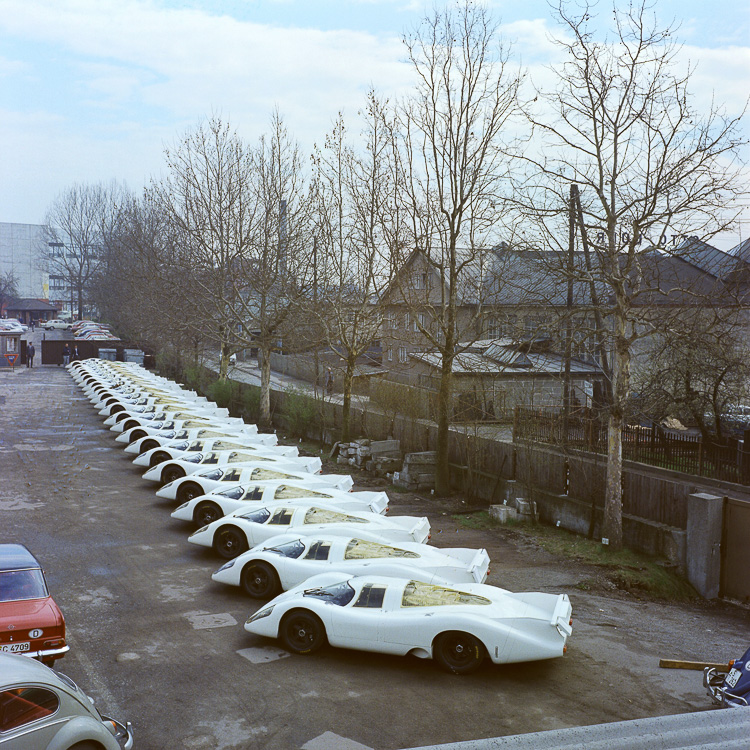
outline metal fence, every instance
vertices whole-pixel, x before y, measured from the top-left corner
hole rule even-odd
[[[702,435],[677,433],[657,425],[650,427],[628,425],[622,430],[622,449],[624,459],[700,476],[748,485],[750,481],[750,445],[746,451],[744,441],[731,437],[720,443],[703,440]],[[607,450],[608,439],[606,421],[596,417],[589,410],[571,412],[567,418],[557,409],[532,409],[517,407],[514,418],[514,440],[554,444],[604,454]]]

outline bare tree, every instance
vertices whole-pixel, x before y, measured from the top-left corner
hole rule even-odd
[[[315,292],[318,300],[314,310],[331,348],[341,360],[343,372],[343,401],[341,441],[350,439],[350,416],[353,382],[357,363],[381,336],[382,311],[377,302],[390,281],[393,266],[390,254],[394,241],[392,233],[398,229],[398,222],[393,221],[394,180],[392,126],[388,119],[387,104],[378,100],[371,90],[364,112],[364,145],[358,150],[347,144],[344,120],[340,115],[323,148],[315,153],[316,181],[317,261]]]
[[[559,270],[598,290],[596,299],[588,299],[605,322],[597,331],[607,330],[611,377],[611,395],[608,412],[608,457],[603,536],[614,549],[622,545],[622,431],[631,383],[632,348],[636,339],[654,333],[653,296],[664,293],[656,270],[661,259],[677,252],[675,238],[690,234],[706,239],[731,224],[725,208],[740,191],[735,159],[742,140],[738,133],[738,118],[725,117],[718,109],[697,113],[688,94],[692,71],[678,62],[673,28],[658,29],[650,19],[646,2],[614,7],[611,36],[599,41],[595,33],[596,20],[591,7],[562,3],[556,8],[564,31],[556,41],[563,61],[551,71],[558,81],[554,90],[538,91],[538,103],[527,112],[537,138],[535,150],[527,149],[524,157],[532,167],[524,187],[530,217],[537,220],[535,236],[529,228],[529,244],[566,251],[569,184],[580,185],[585,261],[573,269],[561,256]],[[692,293],[683,290],[683,300]]]
[[[12,270],[9,270],[0,275],[0,314],[3,314],[8,304],[14,302],[18,295],[17,285],[18,283],[17,277]]]
[[[449,492],[448,442],[453,368],[461,337],[458,318],[459,299],[468,292],[468,285],[479,282],[483,275],[482,268],[485,248],[498,242],[502,217],[504,184],[509,165],[505,155],[507,126],[517,110],[517,94],[522,76],[509,68],[508,53],[498,38],[496,27],[486,10],[467,1],[456,10],[437,11],[404,40],[409,58],[417,77],[416,92],[400,105],[397,112],[400,140],[399,194],[401,205],[411,218],[411,244],[439,279],[437,285],[430,291],[408,284],[413,275],[410,268],[397,276],[398,291],[405,303],[417,313],[412,318],[416,331],[436,349],[441,359],[436,418],[438,426],[436,491]],[[419,307],[427,303],[431,309],[420,316]],[[402,268],[408,259],[401,255]]]
[[[256,203],[253,199],[254,165],[251,150],[221,117],[215,115],[182,137],[176,146],[165,151],[168,176],[151,187],[151,199],[168,221],[171,256],[161,270],[160,277],[166,280],[165,272],[171,273],[176,293],[189,300],[194,312],[189,321],[199,320],[204,334],[219,350],[219,377],[226,378],[230,355],[239,346],[236,334],[240,287],[238,276],[251,250],[253,232],[257,224]]]
[[[112,199],[121,190],[115,182],[108,186],[101,184],[76,184],[59,194],[48,210],[45,221],[47,241],[51,249],[49,266],[50,274],[61,277],[69,290],[72,305],[77,311],[78,319],[83,318],[90,285],[96,274],[100,263],[102,251],[102,223]]]
[[[279,113],[272,115],[270,134],[262,136],[251,155],[252,175],[248,197],[254,218],[247,228],[247,243],[242,253],[238,255],[235,269],[231,311],[236,327],[233,333],[239,346],[257,348],[261,372],[260,425],[267,427],[271,422],[270,386],[271,353],[282,350],[286,351],[305,346],[308,327],[306,315],[313,284],[313,261],[310,214],[311,208],[300,149],[291,137]]]

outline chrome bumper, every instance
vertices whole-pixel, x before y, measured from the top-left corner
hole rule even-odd
[[[723,707],[748,707],[748,702],[746,698],[732,694],[727,689],[722,686],[727,674],[712,667],[704,669],[703,684],[714,703]]]

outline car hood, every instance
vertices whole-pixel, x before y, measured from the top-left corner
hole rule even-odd
[[[63,624],[63,616],[59,608],[51,597],[44,599],[40,599],[10,602],[5,602],[0,605],[0,632],[6,632],[10,630],[22,630],[32,628],[43,628]]]

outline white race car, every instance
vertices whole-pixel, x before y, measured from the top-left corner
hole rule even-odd
[[[215,415],[197,414],[188,408],[180,410],[147,412],[146,413],[132,414],[128,412],[121,412],[116,415],[105,420],[104,424],[110,426],[110,430],[114,432],[122,432],[135,426],[166,421],[176,420],[202,422],[207,425],[211,424],[215,425],[224,424],[241,426],[245,424],[243,418]]]
[[[171,515],[173,518],[193,523],[199,528],[208,524],[230,513],[244,508],[249,509],[254,505],[303,500],[310,502],[333,502],[346,509],[359,509],[380,514],[387,513],[389,500],[386,492],[348,492],[303,481],[282,482],[277,480],[237,486],[211,493],[190,496],[193,489],[189,483],[184,484],[178,494],[178,499],[187,498]]]
[[[347,492],[353,487],[353,479],[347,475],[339,475],[311,474],[300,470],[278,469],[274,467],[252,467],[220,466],[195,472],[163,485],[156,493],[157,497],[185,502],[200,495],[232,489],[233,494],[242,495],[245,489],[252,492],[256,484],[263,482],[290,482],[295,483],[304,482],[304,486],[338,489]]]
[[[215,581],[241,587],[249,596],[256,598],[271,598],[302,583],[313,576],[332,572],[347,575],[389,576],[414,579],[430,583],[448,584],[465,583],[484,583],[489,567],[489,556],[485,550],[455,548],[441,549],[423,544],[403,542],[397,547],[374,541],[323,534],[304,536],[283,534],[258,545],[223,565],[212,577]]]
[[[364,512],[343,512],[334,506],[316,502],[296,504],[265,506],[248,511],[242,510],[236,511],[194,532],[189,538],[190,543],[211,547],[223,558],[230,559],[280,533],[292,533],[300,535],[323,534],[361,538],[388,543],[410,541],[422,543],[429,539],[429,522],[426,517],[388,516]]]
[[[264,445],[255,440],[253,436],[226,436],[222,437],[203,438],[191,440],[175,440],[163,446],[159,446],[146,451],[136,457],[133,461],[134,465],[152,467],[170,459],[181,458],[193,453],[218,453],[228,451],[241,451],[250,455],[281,457],[297,459],[299,452],[296,446],[271,445]]]
[[[365,575],[358,577],[329,573],[316,576],[278,596],[250,617],[244,627],[250,633],[280,639],[285,647],[294,653],[305,654],[318,650],[326,641],[333,646],[398,655],[411,654],[421,658],[433,658],[447,671],[462,674],[476,670],[486,656],[498,664],[554,658],[565,654],[567,639],[572,631],[572,609],[567,594],[515,593],[485,584],[434,585],[416,580]]]
[[[230,419],[240,419],[229,417],[228,410],[215,407],[194,406],[190,404],[181,404],[172,403],[168,404],[155,404],[122,410],[104,419],[104,425],[111,427],[123,422],[129,417],[143,417],[147,419],[155,419],[163,414],[167,418],[176,418],[180,415],[184,415],[183,418]]]
[[[237,468],[241,466],[263,466],[280,471],[300,471],[312,474],[319,472],[322,466],[321,460],[316,457],[294,457],[262,455],[245,450],[240,451],[226,451],[185,454],[184,458],[169,459],[150,468],[143,475],[144,479],[162,484],[168,484],[182,477],[212,466],[233,466]]]
[[[258,445],[275,446],[278,439],[274,433],[262,434],[257,432],[229,426],[223,427],[217,426],[215,427],[196,427],[185,429],[176,429],[154,430],[150,432],[145,432],[148,428],[140,428],[145,433],[131,440],[135,430],[129,430],[117,436],[116,441],[129,444],[124,448],[126,453],[138,455],[154,448],[179,440],[188,440],[235,437],[251,438],[254,444]]]
[[[116,436],[116,441],[129,443],[151,434],[157,434],[163,431],[179,430],[208,429],[225,430],[242,434],[258,434],[256,425],[244,423],[240,418],[218,418],[212,419],[202,418],[167,418],[162,419],[131,417],[113,426],[110,430],[121,433]]]

